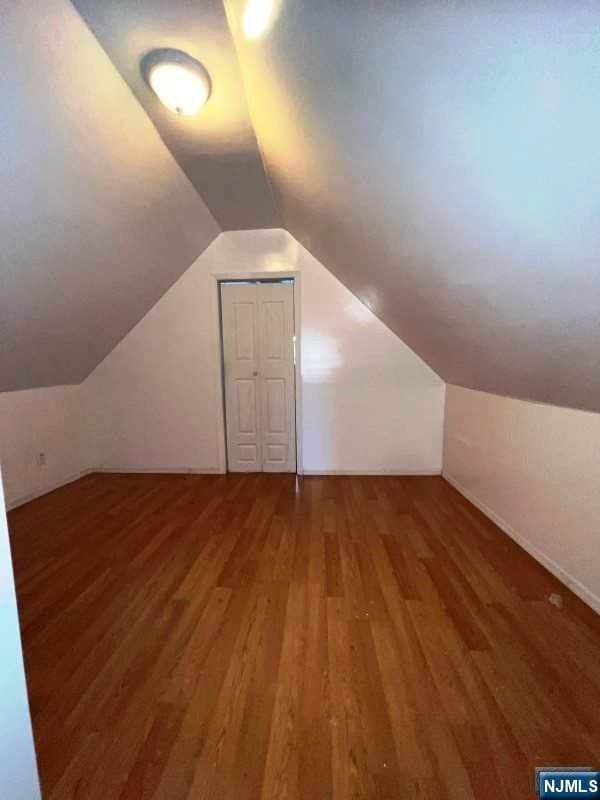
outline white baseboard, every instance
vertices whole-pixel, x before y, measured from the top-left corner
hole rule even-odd
[[[70,475],[56,482],[49,484],[43,488],[12,498],[6,498],[6,508],[8,511],[14,509],[31,501],[58,489],[75,481],[94,471],[93,469],[86,469]]]
[[[383,476],[424,476],[441,475],[441,469],[436,469],[428,470],[424,469],[416,470],[400,469],[389,469],[367,470],[362,469],[352,470],[324,470],[320,469],[314,470],[305,468],[303,472],[305,476]]]
[[[503,531],[540,563],[560,581],[573,591],[576,595],[600,615],[600,598],[577,579],[565,570],[556,562],[544,553],[526,537],[519,533],[507,522],[447,472],[443,471],[441,476],[461,494],[490,519]]]
[[[111,465],[99,467],[91,471],[102,473],[141,474],[226,474],[226,470],[219,466],[203,468],[183,467],[178,468],[168,467],[155,467],[151,468],[143,467],[124,467]],[[305,470],[301,474],[309,476],[386,476],[422,476],[441,475],[441,469],[425,470],[387,469],[373,470]]]
[[[103,473],[138,474],[188,474],[205,475],[224,474],[223,470],[219,467],[205,467],[201,468],[193,467],[161,467],[159,466],[151,468],[143,467],[136,467],[108,466],[104,465],[93,470],[94,472]]]

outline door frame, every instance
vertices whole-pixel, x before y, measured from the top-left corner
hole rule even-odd
[[[303,475],[302,423],[301,338],[301,274],[299,270],[264,270],[260,271],[219,272],[211,273],[212,285],[211,290],[212,324],[218,362],[218,368],[215,382],[216,388],[217,428],[219,471],[223,474],[227,473],[227,446],[226,441],[224,365],[221,318],[220,283],[229,281],[266,281],[293,280],[295,351],[295,402],[296,466],[296,474]]]

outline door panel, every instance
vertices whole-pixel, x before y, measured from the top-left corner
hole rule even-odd
[[[255,346],[256,306],[255,302],[234,302],[236,359],[239,361],[255,360]]]
[[[274,301],[270,300],[262,303],[262,312],[264,316],[265,335],[263,345],[263,358],[267,360],[281,360],[284,356],[284,341],[286,333],[285,328],[285,307],[283,301]]]
[[[295,377],[293,347],[294,326],[293,283],[221,283],[221,297],[224,353],[228,464],[230,471],[296,472],[295,432]]]
[[[293,283],[261,283],[259,287],[259,344],[261,419],[262,427],[261,438],[263,454],[263,471],[296,472],[295,431],[295,379],[293,347],[294,323]]]
[[[235,379],[235,387],[237,403],[237,411],[238,433],[258,436],[257,424],[256,384],[255,380]]]
[[[257,454],[257,449],[256,445],[244,444],[239,444],[237,447],[237,461],[241,463],[250,463],[254,465],[258,462]]]
[[[285,433],[285,419],[286,415],[285,396],[285,380],[279,379],[266,379],[264,383],[266,395],[266,417],[265,434],[278,434]]]
[[[266,460],[271,465],[279,464],[284,466],[286,462],[286,456],[287,448],[283,445],[267,445],[266,450]],[[283,469],[280,471],[287,471]]]
[[[258,296],[256,284],[222,284],[221,289],[223,351],[224,360],[228,467],[232,472],[261,471],[260,423],[258,393],[259,389],[258,372]]]

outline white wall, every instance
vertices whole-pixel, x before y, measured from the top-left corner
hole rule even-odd
[[[303,437],[304,471],[439,473],[443,433],[444,382],[284,230],[264,230],[222,233],[81,386],[87,418],[94,421],[94,438],[90,445],[100,468],[124,470],[178,470],[219,471],[221,460],[218,341],[214,317],[215,284],[211,274],[246,271],[297,270],[301,271]]]
[[[4,393],[0,394],[0,462],[3,470],[5,495],[9,508],[46,492],[78,477],[90,463],[85,463],[90,454],[83,448],[83,420],[79,386],[59,386]],[[43,452],[46,457],[46,466],[38,465],[38,455]]]
[[[448,385],[447,393],[444,461],[444,476],[596,610],[600,612],[600,414],[574,410],[507,398]]]
[[[24,672],[13,574],[1,479],[0,480],[0,638],[1,646],[0,669],[0,797],[12,800],[36,800],[40,795]]]
[[[220,471],[223,455],[217,330],[214,317],[215,272],[293,270],[301,272],[303,441],[305,471],[431,473],[441,470],[444,383],[317,261],[284,230],[222,233],[144,318],[80,386],[60,386],[0,394],[0,458],[8,507],[13,507],[76,478],[90,468],[153,471],[171,470]],[[47,465],[38,465],[38,455],[44,452]]]

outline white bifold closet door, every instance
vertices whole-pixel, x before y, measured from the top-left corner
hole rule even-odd
[[[228,467],[233,472],[259,471],[278,472],[296,472],[296,461],[293,286],[292,282],[238,283],[221,283],[221,296]]]

